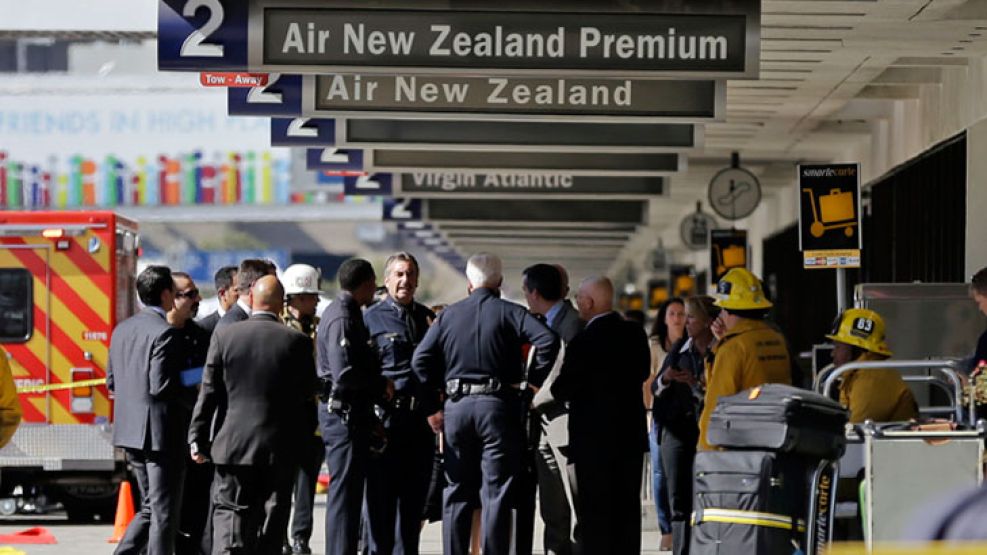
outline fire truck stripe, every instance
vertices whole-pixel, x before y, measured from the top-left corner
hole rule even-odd
[[[39,419],[40,422],[45,422],[44,414],[46,413],[47,398],[46,396],[28,397],[28,403],[33,409],[36,413],[40,413],[41,417]]]
[[[83,301],[69,283],[66,282],[52,266],[51,278],[53,294],[57,294],[60,299],[72,308],[72,313],[78,317],[89,330],[105,330],[109,328],[108,323],[90,308],[89,304]],[[12,253],[22,262],[24,266],[43,282],[43,277],[45,273],[45,263],[38,254],[29,249],[10,249]],[[105,295],[97,293],[105,299]]]
[[[102,322],[108,322],[105,318],[99,317],[99,315],[108,315],[110,303],[108,297],[92,278],[79,269],[65,256],[60,253],[56,252],[51,255],[50,266],[52,268],[54,293],[64,297],[61,293],[62,289],[57,284],[59,279],[63,280],[72,294],[81,296],[80,301],[84,299],[85,306]],[[102,330],[109,331],[109,324],[105,323],[98,327],[90,327],[89,330]],[[67,303],[74,308],[75,303]]]
[[[106,244],[100,237],[101,244],[99,250],[95,253],[89,253],[88,248],[89,239],[84,236],[74,238],[75,245],[67,251],[69,255],[78,266],[89,274],[94,275],[109,272],[110,266],[110,260],[109,253],[113,250],[115,246]]]
[[[101,267],[99,263],[87,252],[85,245],[79,246],[77,238],[76,245],[66,251],[59,251],[55,254],[63,254],[69,259],[81,270],[83,274],[91,277],[104,275],[107,270]]]
[[[48,291],[44,284],[44,265],[38,256],[27,249],[1,249],[0,261],[11,266],[24,266],[31,272],[34,279],[34,335],[41,340],[32,340],[12,352],[24,365],[32,379],[46,379],[45,356],[45,324],[48,315],[43,309],[48,299]],[[54,294],[50,297],[52,305],[50,309],[59,317],[49,320],[50,332],[51,358],[50,363],[51,373],[48,383],[53,384],[71,382],[72,360],[86,364],[81,343],[85,326],[60,298]],[[64,395],[56,395],[52,406],[63,405],[62,410],[53,413],[51,423],[74,423],[80,420],[65,409],[71,401],[70,393],[66,391]],[[107,348],[103,341],[92,342],[93,362],[87,366],[93,368],[94,376],[102,377],[107,355]],[[96,388],[94,398],[106,410],[108,403],[104,391]],[[18,256],[31,253],[35,256]],[[43,413],[39,418],[43,421]]]
[[[44,396],[38,397],[31,397],[21,396],[20,398],[21,406],[23,410],[23,420],[27,422],[46,422],[43,405],[39,408],[36,400],[40,400],[43,404],[45,398]]]

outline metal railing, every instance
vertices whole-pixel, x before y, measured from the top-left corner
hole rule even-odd
[[[947,391],[950,386],[952,393],[950,401],[949,413],[953,415],[957,423],[964,422],[963,387],[963,380],[959,362],[951,360],[884,360],[878,361],[853,362],[820,372],[813,383],[813,390],[829,397],[838,379],[848,372],[859,370],[889,369],[894,370],[936,370],[945,378]],[[943,381],[934,376],[904,376],[911,381],[930,383]],[[971,398],[967,422],[976,422],[975,407]]]

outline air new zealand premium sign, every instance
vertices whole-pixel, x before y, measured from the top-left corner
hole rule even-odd
[[[299,1],[277,4],[266,0],[253,2],[250,14],[250,66],[260,65],[264,70],[308,73],[347,70],[393,72],[414,67],[415,72],[454,73],[467,69],[486,73],[589,74],[668,74],[710,77],[756,77],[760,33],[760,1],[683,2],[635,2],[635,12],[620,11],[620,5],[600,1],[593,12],[584,6],[575,8],[555,4],[553,9],[514,2],[457,2],[457,9],[408,9],[401,7],[364,9],[360,3],[319,3]],[[254,40],[258,26],[263,40]]]

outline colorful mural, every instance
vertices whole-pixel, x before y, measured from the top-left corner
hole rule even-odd
[[[76,156],[65,158],[52,157],[41,163],[12,160],[5,151],[0,150],[0,208],[52,208],[185,205],[204,204],[295,204],[312,202],[311,194],[292,192],[290,159],[267,152],[218,152],[207,158],[199,150],[171,157],[163,155],[138,158],[128,161],[112,156],[100,160]]]

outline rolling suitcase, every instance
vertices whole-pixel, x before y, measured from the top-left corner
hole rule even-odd
[[[748,449],[769,450],[829,460],[838,460],[846,447],[845,428],[850,412],[837,402],[810,391],[782,384],[765,384],[737,394],[720,398],[709,422],[708,437],[711,444],[732,449]]]
[[[705,451],[697,454],[694,469],[694,503],[692,541],[689,552],[694,555],[732,555],[789,554],[803,552],[806,535],[806,516],[808,509],[810,463],[804,458],[767,451]]]

